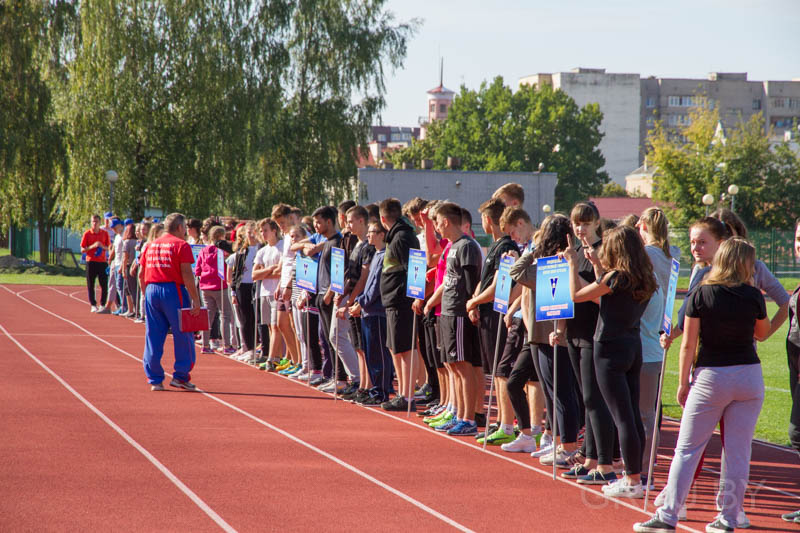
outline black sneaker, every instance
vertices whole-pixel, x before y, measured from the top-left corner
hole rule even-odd
[[[428,407],[425,411],[419,412],[418,411],[417,416],[423,417],[432,416],[436,410],[439,406],[438,401],[436,404],[432,405],[429,404],[427,407]]]
[[[315,387],[325,383],[327,380],[321,375],[317,377],[312,379],[309,383],[310,386]]]
[[[363,404],[366,400],[370,398],[369,392],[366,390],[360,390],[354,397],[351,401],[353,403],[359,404],[359,405]]]
[[[381,404],[381,408],[387,411],[406,411],[409,409],[409,405],[406,399],[402,396],[398,396],[389,402],[385,402]],[[412,400],[410,409],[412,411],[416,411],[416,403]]]
[[[487,422],[487,418],[485,414],[483,413],[476,413],[475,416],[475,421],[477,426],[480,427],[485,427]]]
[[[358,394],[364,392],[360,389],[351,390],[350,391],[351,387],[347,387],[346,389],[342,391],[341,395],[341,399],[347,401],[352,401]]]
[[[377,407],[381,406],[384,402],[380,399],[376,397],[369,397],[360,404],[361,405],[367,407]]]
[[[415,401],[418,400],[421,402],[426,402],[432,398],[433,394],[433,389],[428,383],[424,383],[419,389],[415,391],[414,397]]]
[[[660,520],[657,515],[648,520],[648,521],[640,523],[635,523],[633,526],[633,531],[639,533],[667,533],[675,531],[675,527],[668,524]]]
[[[719,517],[714,522],[707,524],[705,528],[706,533],[726,533],[733,532],[734,528],[726,525]]]
[[[483,432],[479,432],[476,436],[476,439],[484,438],[486,435],[490,435],[499,429],[499,423],[492,423],[487,430]]]

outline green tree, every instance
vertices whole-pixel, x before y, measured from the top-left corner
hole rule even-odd
[[[425,142],[433,148],[434,168],[445,169],[448,156],[459,157],[464,170],[537,172],[540,162],[545,170],[559,173],[555,194],[556,209],[567,209],[576,202],[600,193],[603,184],[608,181],[607,174],[600,170],[606,163],[598,148],[602,135],[599,129],[603,116],[596,103],[579,108],[572,98],[565,93],[548,86],[538,88],[526,85],[513,92],[504,83],[502,77],[496,77],[491,83],[483,82],[477,92],[462,86],[440,128],[431,128]]]
[[[603,186],[599,197],[628,197],[630,196],[624,187],[615,182],[609,182]]]
[[[64,127],[54,112],[54,95],[63,81],[63,65],[64,39],[74,15],[73,5],[69,2],[41,2],[33,0],[21,0],[0,4],[0,133],[0,193],[4,199],[0,206],[0,219],[21,226],[28,226],[32,220],[37,224],[41,262],[47,263],[52,225],[62,217],[59,205],[63,184],[68,178]]]
[[[718,130],[719,119],[717,111],[704,104],[690,111],[690,123],[677,132],[670,132],[660,121],[648,138],[648,157],[658,168],[654,181],[654,198],[672,207],[671,221],[679,226],[687,226],[705,214],[704,195],[709,193],[714,199],[711,207],[730,206],[731,199],[727,192],[729,185],[736,184],[740,190],[735,198],[735,211],[749,227],[790,227],[793,221],[800,213],[800,207],[793,199],[798,197],[800,189],[796,176],[800,166],[800,159],[787,145],[779,145],[772,151],[762,114],[758,114],[722,135]]]

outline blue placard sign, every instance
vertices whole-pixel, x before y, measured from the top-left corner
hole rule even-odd
[[[668,335],[670,335],[672,326],[672,315],[676,294],[680,264],[676,259],[672,259],[666,302],[662,324],[662,330]]]
[[[340,295],[344,293],[344,265],[345,253],[343,249],[334,247],[331,250],[331,290],[335,293]]]
[[[192,244],[194,245],[190,245],[192,250],[193,258],[192,269],[194,272],[194,268],[196,264],[199,254],[205,247],[205,245],[199,244]]]
[[[310,292],[316,293],[317,287],[317,275],[318,263],[312,258],[301,255],[298,254],[296,264],[296,285],[300,288]]]
[[[218,248],[217,251],[217,269],[219,277],[224,280],[225,278],[225,261],[224,254],[222,250]]]
[[[536,301],[536,321],[544,321],[574,318],[574,304],[571,297],[569,285],[569,267],[567,261],[556,256],[537,258]]]
[[[508,312],[509,301],[512,282],[510,275],[510,269],[516,259],[507,256],[502,258],[498,269],[497,282],[495,287],[494,302],[493,309],[497,312],[504,314]]]
[[[423,300],[425,297],[425,292],[427,265],[426,251],[415,249],[410,249],[408,262],[407,285],[406,296],[412,298]]]

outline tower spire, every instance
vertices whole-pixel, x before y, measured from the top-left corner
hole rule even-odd
[[[443,87],[443,58],[440,58],[440,87]]]

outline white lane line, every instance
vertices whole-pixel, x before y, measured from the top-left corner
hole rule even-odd
[[[0,324],[0,331],[19,347],[25,354],[54,378],[68,391],[95,414],[149,461],[182,492],[191,500],[223,530],[230,533],[234,533],[237,531],[223,519],[195,493],[178,478],[162,463],[154,456],[107,416],[84,397],[24,346]]]
[[[72,337],[81,337],[90,338],[92,335],[75,333],[64,334],[58,333],[37,333],[15,332],[11,332],[11,334],[20,337],[57,337],[61,338]],[[141,339],[143,335],[118,335],[112,334],[110,335],[106,335],[106,338],[120,338]]]
[[[265,421],[246,411],[198,388],[198,392],[210,399],[223,405],[307,448],[365,479],[369,481],[460,531],[467,533],[474,533],[474,531],[461,524],[410,496],[370,475],[354,466],[284,430]],[[21,295],[26,291],[16,293],[4,287],[3,288],[31,305],[76,327],[98,340],[136,361],[141,362],[139,358],[108,342],[76,323],[42,307]],[[53,288],[57,292],[66,296],[68,295]],[[60,380],[67,387],[66,383]],[[109,419],[109,423],[114,424]]]

